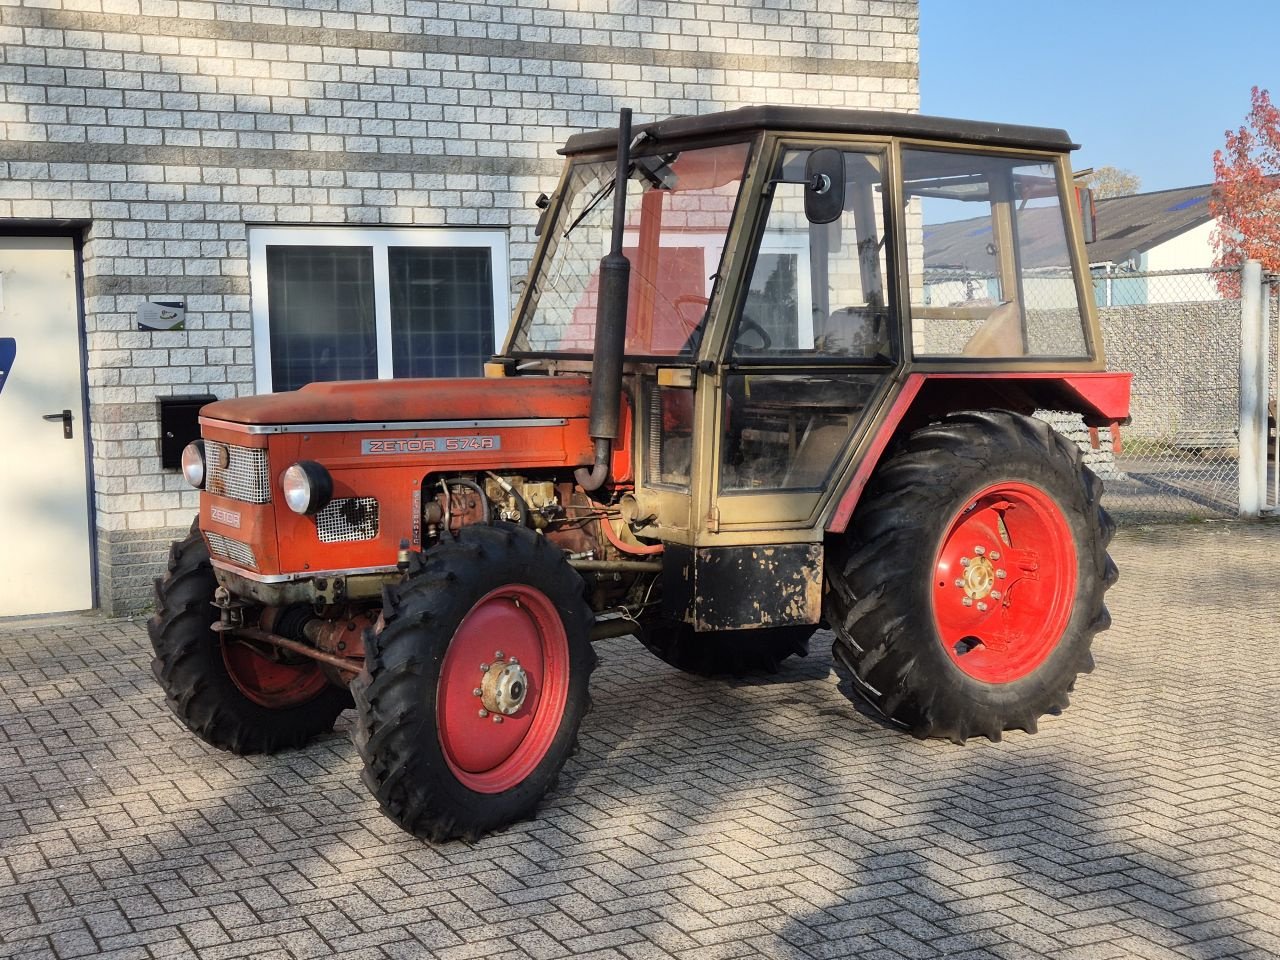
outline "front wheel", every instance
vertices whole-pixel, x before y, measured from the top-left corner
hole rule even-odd
[[[967,412],[953,415],[913,433],[898,452],[878,468],[843,538],[831,544],[826,615],[836,635],[835,658],[849,670],[853,689],[889,718],[921,737],[942,737],[961,743],[974,734],[998,740],[1006,729],[1035,730],[1038,717],[1064,709],[1078,673],[1092,670],[1092,637],[1111,623],[1102,597],[1117,575],[1106,549],[1115,527],[1100,503],[1102,484],[1083,464],[1076,447],[1041,421],[1004,412]]]
[[[151,668],[173,713],[190,729],[211,745],[239,754],[267,753],[301,746],[315,736],[331,730],[338,715],[351,704],[347,690],[331,685],[316,661],[253,645],[210,629],[218,615],[212,603],[217,585],[206,544],[195,524],[187,538],[172,545],[166,574],[156,581],[156,612],[147,624],[155,655]]]
[[[588,679],[596,659],[588,638],[593,616],[583,597],[583,582],[556,547],[530,531],[509,524],[465,526],[456,538],[426,552],[420,571],[385,593],[382,622],[366,643],[366,668],[351,685],[357,708],[356,745],[365,763],[364,779],[386,814],[406,831],[434,841],[477,837],[531,815],[576,746],[578,728],[588,706]]]

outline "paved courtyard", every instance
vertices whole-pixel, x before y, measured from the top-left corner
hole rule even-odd
[[[826,642],[776,676],[748,682],[700,681],[675,673],[626,640],[604,643],[581,747],[537,818],[473,845],[430,846],[402,834],[381,816],[362,786],[345,716],[336,732],[301,752],[245,759],[207,748],[173,720],[149,674],[149,649],[142,623],[89,617],[0,622],[0,957],[251,957],[630,958],[833,957],[1274,958],[1280,954],[1280,525],[1210,524],[1128,531],[1113,546],[1123,577],[1109,596],[1116,626],[1096,642],[1097,671],[1080,682],[1070,711],[997,744],[922,743],[880,725],[841,696]]]

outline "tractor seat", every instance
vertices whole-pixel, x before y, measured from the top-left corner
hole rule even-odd
[[[1023,356],[1025,352],[1022,343],[1021,310],[1016,300],[1010,300],[1002,304],[990,313],[982,324],[961,350],[962,356],[981,357],[1010,357]]]

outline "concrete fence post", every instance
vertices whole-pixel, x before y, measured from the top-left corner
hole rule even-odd
[[[1265,431],[1266,363],[1263,279],[1260,262],[1249,260],[1244,263],[1241,275],[1241,358],[1239,374],[1239,516],[1243,519],[1255,519],[1260,516],[1265,488],[1266,452]]]
[[[1259,501],[1261,514],[1269,515],[1277,505],[1276,499],[1270,495],[1268,485],[1269,463],[1269,404],[1271,396],[1272,371],[1270,366],[1272,346],[1271,341],[1271,302],[1273,277],[1265,275],[1260,278],[1261,320],[1261,330],[1259,356],[1259,450],[1258,465]]]

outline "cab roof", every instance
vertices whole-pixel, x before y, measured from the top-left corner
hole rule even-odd
[[[942,140],[972,145],[1021,147],[1062,152],[1078,149],[1065,130],[882,111],[830,108],[760,105],[696,116],[681,116],[634,126],[633,133],[658,141],[741,132],[771,130],[801,133],[856,133]],[[573,134],[559,153],[566,155],[616,148],[618,133],[616,128]]]

